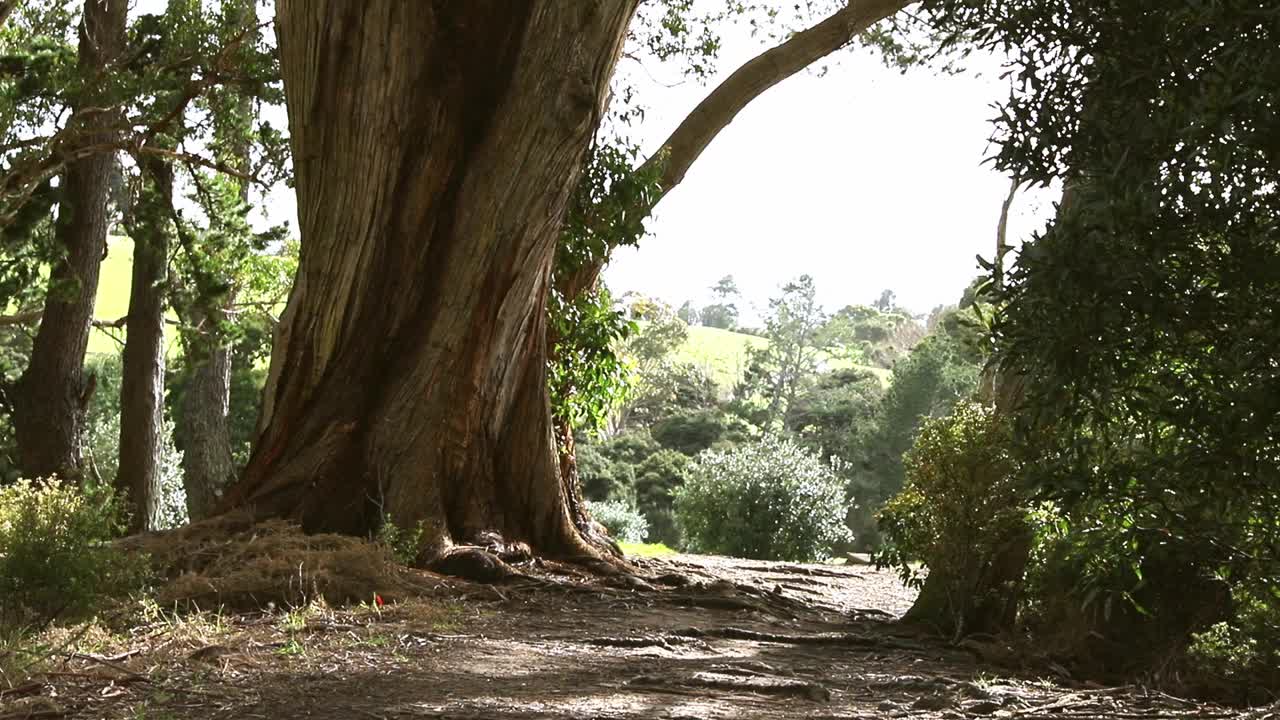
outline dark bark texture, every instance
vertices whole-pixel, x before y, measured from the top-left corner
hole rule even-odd
[[[90,392],[82,374],[99,276],[109,225],[108,186],[114,160],[112,152],[101,152],[70,163],[62,177],[62,198],[54,234],[62,254],[51,269],[49,291],[28,367],[20,380],[14,397],[15,427],[21,470],[29,477],[43,477],[56,474],[76,480],[81,475],[83,415]],[[95,91],[104,70],[123,48],[127,10],[127,0],[88,0],[80,28],[78,68],[89,87],[78,103],[81,107],[98,105],[102,99]],[[109,112],[86,115],[80,138],[85,147],[111,141]]]
[[[167,211],[173,192],[173,169],[163,161],[149,157],[143,160],[144,190],[133,211],[134,217],[129,226],[134,245],[130,296],[123,359],[120,408],[119,468],[115,483],[119,497],[124,498],[130,511],[130,529],[135,532],[153,529],[159,505],[160,462],[164,436],[164,320],[168,258],[171,230]]]
[[[519,2],[309,2],[280,0],[277,22],[293,144],[301,231],[301,263],[274,348],[257,444],[245,474],[225,504],[250,506],[259,516],[295,517],[308,529],[361,534],[375,529],[386,517],[400,527],[423,526],[427,543],[422,560],[438,557],[454,543],[478,543],[494,536],[558,555],[600,557],[578,495],[559,478],[546,383],[545,307],[553,252],[570,190],[598,117],[636,0]]]

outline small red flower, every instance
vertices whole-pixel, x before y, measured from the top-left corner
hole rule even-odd
[[[374,598],[375,605],[380,608],[384,606],[385,602],[379,594],[375,593]]]

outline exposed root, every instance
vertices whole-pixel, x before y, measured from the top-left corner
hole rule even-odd
[[[674,678],[658,675],[643,675],[633,679],[630,684],[668,686],[675,684],[684,686],[755,693],[771,695],[802,698],[818,702],[828,702],[831,698],[831,692],[826,687],[814,682],[788,677],[781,677],[756,673],[746,675],[734,674],[727,672],[698,672],[683,678]]]
[[[528,576],[516,570],[497,554],[480,547],[467,545],[450,548],[430,563],[429,568],[439,573],[482,583],[493,584]]]

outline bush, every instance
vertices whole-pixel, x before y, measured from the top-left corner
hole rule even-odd
[[[938,614],[959,629],[980,624],[974,618],[991,615],[1008,616],[1003,588],[996,588],[1011,574],[1021,575],[1030,546],[1028,513],[1016,483],[1016,464],[1009,453],[1009,423],[991,407],[974,402],[959,402],[948,416],[926,420],[912,449],[905,455],[906,485],[882,510],[879,523],[886,542],[876,557],[878,563],[895,567],[906,583],[921,588],[924,580],[916,561],[923,562],[930,570],[931,595],[946,607],[929,607],[923,611]],[[918,601],[913,613],[924,606]]]
[[[636,508],[623,503],[614,501],[597,502],[588,501],[587,505],[592,517],[606,528],[611,536],[618,540],[635,543],[645,542],[648,534],[648,523]]]
[[[21,480],[0,490],[0,626],[16,627],[41,626],[61,617],[80,615],[93,610],[101,598],[117,597],[140,585],[145,575],[145,558],[128,556],[108,543],[125,527],[108,490],[84,492],[54,480],[40,481]]]
[[[1216,623],[1203,632],[1194,633],[1188,652],[1190,662],[1189,675],[1206,687],[1196,689],[1225,694],[1244,695],[1235,699],[1247,702],[1264,702],[1267,695],[1259,690],[1280,686],[1280,587],[1259,588],[1239,587],[1231,589],[1234,611],[1232,620]]]
[[[727,452],[708,451],[692,465],[687,481],[673,492],[675,516],[690,550],[757,559],[809,561],[826,557],[835,546],[850,539],[844,520],[846,512],[844,487],[834,471],[817,456],[786,439],[771,437]]]

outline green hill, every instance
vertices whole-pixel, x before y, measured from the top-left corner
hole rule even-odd
[[[748,362],[748,353],[751,348],[761,348],[767,346],[769,340],[756,336],[722,329],[699,326],[690,326],[686,342],[676,350],[676,357],[680,361],[693,363],[707,372],[721,389],[730,389],[740,380]],[[878,367],[860,366],[841,358],[827,358],[827,368],[857,367],[872,373],[887,385],[891,376],[891,371]]]

